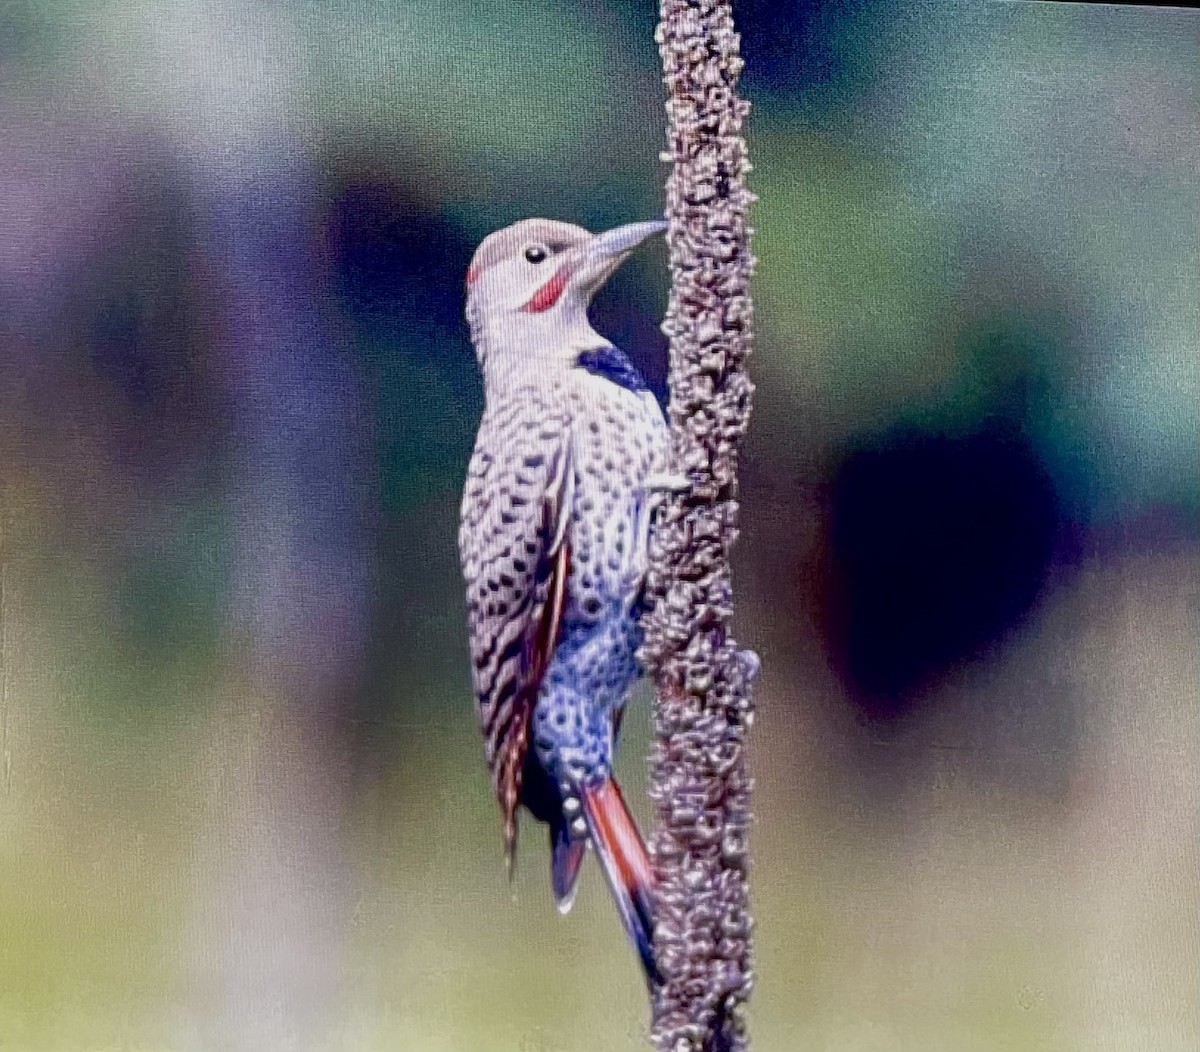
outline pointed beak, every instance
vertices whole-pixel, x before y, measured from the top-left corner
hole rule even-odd
[[[572,284],[589,299],[611,276],[637,247],[651,236],[665,232],[668,223],[661,220],[628,224],[612,229],[597,235],[579,249],[579,258],[573,266]]]
[[[635,248],[651,236],[665,232],[668,225],[664,219],[646,222],[627,224],[599,234],[588,246],[590,252],[603,256],[624,258]]]

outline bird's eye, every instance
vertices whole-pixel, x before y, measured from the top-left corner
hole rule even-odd
[[[539,245],[535,245],[526,249],[524,254],[527,261],[533,264],[539,264],[547,258],[548,254],[545,248]]]

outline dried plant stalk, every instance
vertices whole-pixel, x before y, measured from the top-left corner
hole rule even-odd
[[[660,1052],[742,1052],[749,1047],[743,1007],[753,984],[747,848],[751,783],[745,766],[745,740],[752,714],[750,684],[758,660],[737,648],[729,629],[732,612],[728,553],[736,537],[738,450],[748,424],[753,388],[746,369],[751,339],[749,280],[754,263],[749,244],[746,146],[740,132],[749,107],[735,89],[743,65],[728,1],[661,0],[658,40],[668,92],[668,159],[673,165],[667,188],[672,290],[664,329],[670,340],[670,420],[674,469],[688,478],[688,491],[670,497],[660,509],[652,547],[648,591],[654,606],[647,619],[643,656],[658,690],[651,794],[659,817],[650,845],[660,875],[655,930],[656,953],[665,982],[655,997],[654,1041]]]

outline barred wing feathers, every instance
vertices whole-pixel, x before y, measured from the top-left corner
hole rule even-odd
[[[532,715],[539,687],[558,640],[567,588],[570,554],[567,529],[570,519],[573,482],[569,420],[544,403],[509,405],[484,415],[468,474],[459,539],[467,593],[474,694],[493,786],[503,813],[506,854],[511,866],[517,842],[517,818]]]

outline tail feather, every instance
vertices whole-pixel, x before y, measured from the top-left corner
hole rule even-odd
[[[552,877],[554,893],[560,913],[567,914],[573,905],[579,873],[586,854],[586,840],[571,839],[565,820],[558,820],[551,828]]]
[[[660,985],[662,980],[654,957],[653,942],[652,892],[654,881],[653,867],[643,839],[614,779],[606,778],[602,783],[582,790],[584,812],[594,846],[626,929],[641,959],[648,981],[653,985]]]

